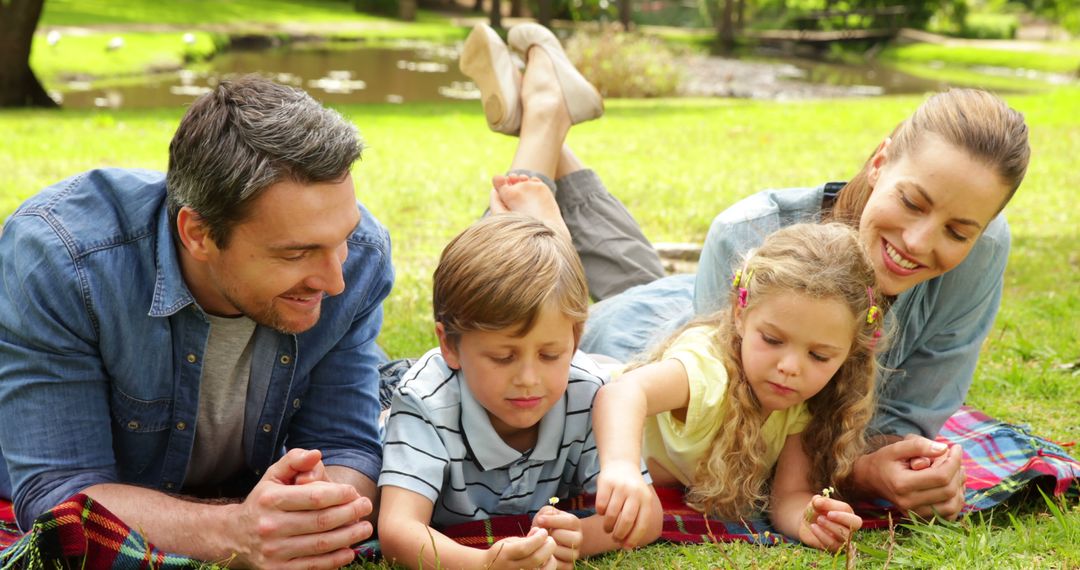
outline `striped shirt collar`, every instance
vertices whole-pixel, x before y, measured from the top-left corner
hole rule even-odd
[[[486,409],[476,400],[462,374],[457,372],[460,383],[462,436],[479,464],[485,471],[500,468],[519,460],[525,455],[510,447],[497,433],[491,423]],[[566,395],[564,391],[563,397],[544,415],[540,422],[537,443],[528,455],[530,461],[552,461],[557,458],[561,443],[566,419]]]

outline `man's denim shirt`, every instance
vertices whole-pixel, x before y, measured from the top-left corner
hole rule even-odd
[[[183,280],[167,214],[164,175],[158,172],[108,169],[87,172],[50,187],[23,204],[7,221],[0,239],[0,446],[8,471],[0,463],[0,494],[13,499],[20,528],[28,529],[35,517],[75,493],[96,484],[122,482],[174,492],[182,491],[195,436],[201,369],[210,324]],[[376,482],[382,464],[377,422],[379,412],[377,367],[381,353],[375,343],[382,321],[381,305],[393,283],[388,232],[360,205],[361,221],[348,240],[348,256],[344,266],[345,293],[324,299],[318,324],[300,335],[287,335],[262,326],[256,328],[245,414],[243,447],[251,478],[257,477],[289,448],[321,449],[325,465],[348,466]]]

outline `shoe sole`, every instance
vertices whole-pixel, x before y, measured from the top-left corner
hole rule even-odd
[[[502,123],[507,117],[507,106],[502,96],[503,92],[495,70],[492,38],[488,35],[495,33],[489,29],[483,28],[474,28],[465,41],[459,64],[460,70],[477,84],[483,97],[482,104],[486,119],[490,128],[497,131],[501,131]]]

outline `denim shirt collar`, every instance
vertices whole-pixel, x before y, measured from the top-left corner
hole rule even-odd
[[[169,317],[195,301],[184,280],[180,265],[179,255],[172,235],[166,200],[158,214],[156,233],[156,261],[157,271],[152,302],[148,316],[153,317]]]
[[[487,411],[475,398],[464,379],[463,375],[459,372],[461,399],[461,422],[463,435],[476,460],[485,471],[506,466],[520,459],[525,455],[511,447],[498,435],[491,423]],[[529,461],[552,461],[556,459],[562,440],[566,408],[566,394],[541,418],[536,444],[528,455]]]

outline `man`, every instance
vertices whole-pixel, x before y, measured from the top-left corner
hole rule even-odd
[[[350,169],[362,149],[354,126],[304,93],[254,76],[225,82],[195,102],[183,118],[171,144],[168,173],[111,169],[90,171],[54,185],[28,200],[7,221],[0,242],[0,446],[8,471],[0,464],[0,495],[12,497],[20,527],[27,530],[37,516],[74,493],[85,492],[164,550],[245,567],[292,566],[335,568],[353,560],[349,545],[371,536],[372,501],[381,464],[377,425],[379,348],[374,344],[382,322],[381,303],[393,285],[388,234],[356,200]]]

